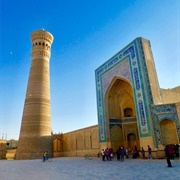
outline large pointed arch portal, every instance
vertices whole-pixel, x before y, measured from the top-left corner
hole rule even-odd
[[[95,71],[96,77],[97,108],[98,112],[98,116],[99,136],[100,143],[110,142],[110,135],[112,132],[110,133],[109,125],[113,126],[112,123],[113,119],[121,118],[125,116],[136,116],[137,122],[138,132],[126,132],[134,134],[138,136],[138,133],[140,138],[144,138],[144,142],[146,137],[152,137],[150,122],[152,118],[151,113],[148,108],[153,102],[151,91],[149,87],[149,80],[147,76],[148,72],[146,66],[144,62],[144,53],[142,48],[142,38],[137,38],[107,61],[102,65]],[[121,91],[121,96],[124,92],[124,96],[117,98],[114,96],[119,96],[115,92],[116,86],[119,86],[117,89]],[[122,90],[120,84],[124,84],[122,85],[127,88]],[[124,140],[129,139],[124,135],[123,135]],[[121,126],[116,126],[115,131]],[[112,89],[108,88],[112,85]],[[144,41],[149,42],[147,40],[143,39]],[[126,100],[127,99],[126,103],[122,103]],[[112,93],[114,97],[112,98]]]

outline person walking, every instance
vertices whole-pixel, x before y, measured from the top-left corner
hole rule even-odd
[[[110,162],[112,159],[112,150],[113,149],[109,148],[109,155],[108,156]]]
[[[174,158],[174,146],[173,145],[169,145],[169,147],[170,159],[173,160]]]
[[[124,162],[124,151],[123,147],[121,147],[120,152],[120,158],[121,162]]]
[[[117,155],[117,161],[120,161],[120,149],[117,149],[116,153]]]
[[[133,147],[131,153],[132,151],[132,158],[135,159],[135,151]]]
[[[148,144],[148,159],[152,159],[152,151],[150,146]]]
[[[166,145],[165,150],[165,152],[167,160],[167,164],[168,166],[167,167],[171,168],[172,166],[170,159],[170,156],[169,147],[170,146]]]
[[[109,157],[109,153],[110,153],[108,148],[106,148],[105,153],[107,161],[110,161]]]
[[[145,149],[144,151],[143,146],[141,150],[142,156],[142,158],[145,159]]]
[[[129,157],[127,146],[125,150],[126,158],[127,160]]]
[[[105,161],[105,152],[103,148],[102,151],[102,160]]]

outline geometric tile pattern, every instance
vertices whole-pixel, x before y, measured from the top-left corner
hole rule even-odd
[[[121,63],[118,64],[102,75],[102,80],[103,90],[103,94],[104,96],[107,89],[114,77],[114,76],[118,76],[123,78],[127,80],[131,83],[132,83],[130,71],[130,65],[128,59],[125,60]]]

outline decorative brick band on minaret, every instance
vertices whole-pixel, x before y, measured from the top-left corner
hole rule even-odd
[[[32,55],[31,68],[28,83],[23,113],[20,134],[16,155],[16,159],[33,159],[41,157],[44,151],[48,151],[48,155],[52,155],[52,148],[51,125],[50,100],[50,84],[49,67],[49,63],[51,51],[51,45],[53,41],[53,36],[49,32],[42,30],[35,31],[31,34],[32,46]]]

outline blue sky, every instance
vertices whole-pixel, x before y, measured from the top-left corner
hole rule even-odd
[[[85,0],[36,0],[32,1],[28,0],[0,0],[0,138],[7,135],[7,139],[18,139],[19,135],[22,116],[31,60],[31,45],[30,34],[35,30],[43,28],[53,34],[54,40],[52,45],[50,65],[51,89],[51,109],[52,129],[54,133],[63,132],[67,132],[78,129],[97,124],[97,113],[95,83],[95,69],[97,68],[134,39],[140,36],[150,40],[158,76],[159,82],[161,88],[172,88],[180,85],[180,0],[110,0],[93,0],[89,1]]]

